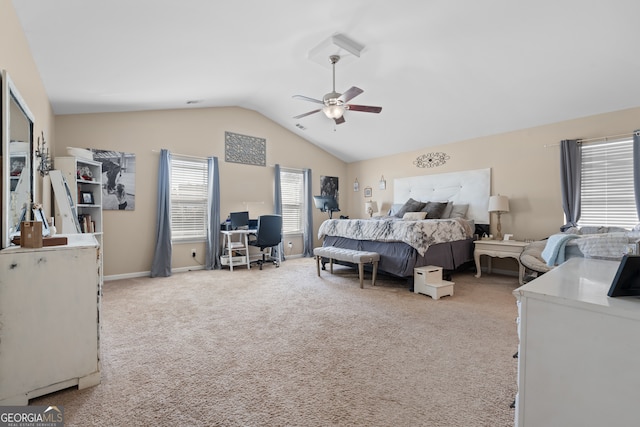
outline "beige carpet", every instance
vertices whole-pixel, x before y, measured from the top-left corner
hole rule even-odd
[[[514,413],[509,407],[516,391],[516,359],[511,358],[517,348],[516,305],[511,292],[518,286],[516,277],[492,275],[476,279],[471,272],[454,275],[455,295],[437,300],[409,292],[403,281],[383,276],[375,288],[365,281],[365,289],[359,289],[356,270],[338,266],[334,275],[324,272],[318,279],[313,258],[287,260],[279,269],[269,264],[264,270],[196,271],[159,279],[142,278],[107,282],[104,287],[101,345],[102,384],[85,390],[70,389],[33,400],[32,405],[64,405],[66,426],[508,426],[512,426]]]

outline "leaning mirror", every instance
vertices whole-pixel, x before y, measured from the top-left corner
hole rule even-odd
[[[2,159],[2,227],[2,249],[9,246],[12,235],[16,234],[21,220],[30,218],[30,207],[33,201],[33,128],[34,118],[4,69],[0,73],[1,82],[0,86],[1,96],[0,110],[2,134],[2,141],[0,152]]]

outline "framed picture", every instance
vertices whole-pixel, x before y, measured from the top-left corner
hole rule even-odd
[[[371,197],[372,197],[372,188],[370,187],[365,187],[364,190],[364,197],[368,198]]]
[[[358,192],[359,190],[359,183],[357,179],[356,178],[353,185],[354,191],[354,192]]]
[[[82,191],[80,193],[81,197],[81,199],[80,203],[83,204],[94,204],[94,199],[93,194],[92,192]]]

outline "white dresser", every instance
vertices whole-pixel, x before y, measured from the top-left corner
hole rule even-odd
[[[608,298],[607,293],[618,267],[619,262],[573,258],[557,268],[514,291],[519,307],[519,322],[518,395],[516,401],[516,426],[538,427],[567,426],[623,426],[640,425],[640,417],[637,408],[640,391],[640,299],[636,297]]]
[[[67,235],[69,245],[32,249],[12,247],[0,251],[0,405],[26,405],[29,399],[75,385],[82,388],[98,384],[100,380],[99,347],[99,314],[101,290],[99,250],[97,241],[92,234]]]

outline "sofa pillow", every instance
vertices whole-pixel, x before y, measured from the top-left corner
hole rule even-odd
[[[407,212],[403,215],[402,219],[405,220],[411,220],[415,221],[420,220],[424,220],[427,216],[427,212]]]
[[[405,204],[399,210],[395,215],[395,216],[399,218],[403,218],[404,214],[407,212],[419,212],[425,205],[425,203],[417,201],[411,198],[405,202]]]
[[[454,204],[451,212],[448,218],[465,218],[468,210],[469,206],[468,204],[457,204],[459,205]]]
[[[439,219],[443,217],[443,212],[447,206],[448,202],[434,202],[428,201],[425,205],[421,210],[423,212],[427,212],[427,219]]]

